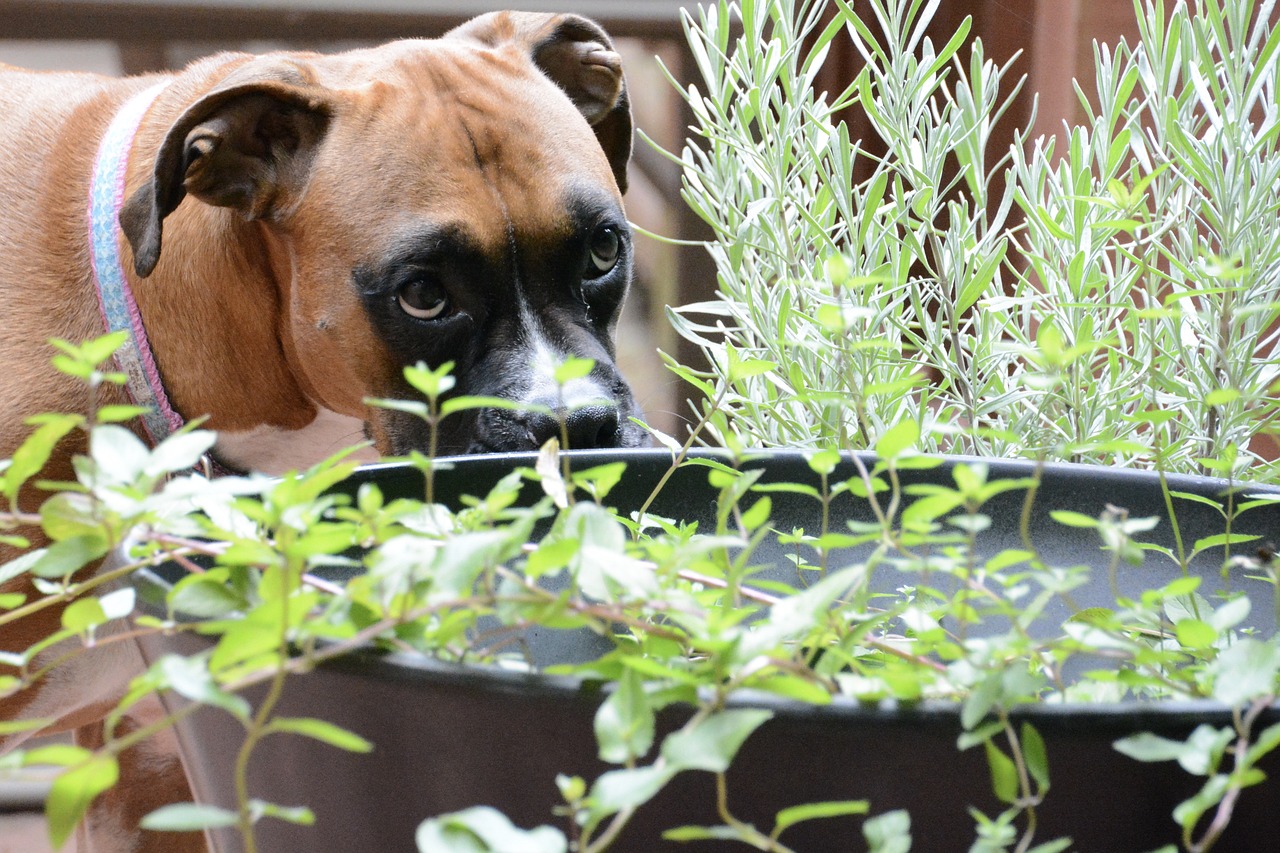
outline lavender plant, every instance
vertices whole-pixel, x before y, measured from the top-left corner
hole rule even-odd
[[[997,67],[964,26],[942,47],[923,33],[939,3],[869,0],[857,10],[844,1],[823,30],[825,2],[751,2],[710,5],[686,26],[705,86],[686,91],[698,138],[681,152],[685,200],[713,227],[720,291],[715,301],[685,306],[673,314],[677,330],[700,345],[721,377],[731,358],[760,358],[771,366],[730,389],[712,417],[716,441],[739,444],[869,447],[890,427],[907,419],[918,423],[927,450],[1207,471],[1216,459],[1219,473],[1269,475],[1275,466],[1258,455],[1251,439],[1276,423],[1276,326],[1280,273],[1275,32],[1269,24],[1274,3],[1181,2],[1166,16],[1163,4],[1135,3],[1143,38],[1135,45],[1096,46],[1095,98],[1077,86],[1086,119],[1057,137],[1032,139],[1026,130],[1007,151],[992,143],[992,129],[1023,81],[1012,79],[1013,61]],[[846,29],[866,63],[848,90],[830,96],[811,84],[830,43]],[[861,110],[888,153],[869,155],[837,119],[841,109]],[[730,46],[723,20],[740,12],[743,37]]]

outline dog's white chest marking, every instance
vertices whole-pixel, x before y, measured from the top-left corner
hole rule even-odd
[[[223,463],[235,469],[277,475],[292,469],[302,469],[364,439],[364,421],[321,408],[312,422],[297,431],[265,426],[245,431],[219,433],[214,452]],[[378,453],[371,448],[364,448],[350,458],[362,463],[378,461]]]

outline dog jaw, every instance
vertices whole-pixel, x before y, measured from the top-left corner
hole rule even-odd
[[[220,462],[236,470],[259,472],[277,476],[291,470],[300,470],[343,449],[359,443],[365,438],[365,423],[358,419],[319,407],[315,419],[304,428],[295,430],[261,425],[250,430],[220,432],[213,452]],[[348,457],[362,463],[377,462],[378,454],[374,448],[364,447]]]

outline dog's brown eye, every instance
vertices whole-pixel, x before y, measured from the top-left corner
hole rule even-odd
[[[398,293],[398,302],[403,311],[413,317],[424,320],[438,319],[446,314],[449,308],[449,299],[443,288],[436,282],[430,279],[417,279],[401,287]]]
[[[595,277],[608,272],[613,269],[617,262],[621,251],[621,237],[617,229],[607,226],[598,229],[591,238],[590,253],[592,269],[588,269],[588,277]]]

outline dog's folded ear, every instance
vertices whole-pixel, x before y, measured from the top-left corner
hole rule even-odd
[[[315,150],[328,125],[329,110],[319,88],[309,85],[296,66],[273,63],[251,62],[233,72],[214,89],[191,103],[169,128],[156,154],[152,179],[136,191],[121,208],[120,225],[133,250],[135,271],[144,278],[153,271],[160,257],[163,220],[188,193],[209,204],[236,209],[248,219],[266,218],[286,209],[304,190]]]
[[[625,193],[627,186],[627,166],[632,150],[632,119],[621,59],[607,33],[596,23],[579,15],[520,12],[496,12],[480,16],[448,33],[446,37],[468,37],[494,47],[504,43],[516,43],[525,47],[540,70],[566,93],[591,126],[609,162],[620,191]]]

